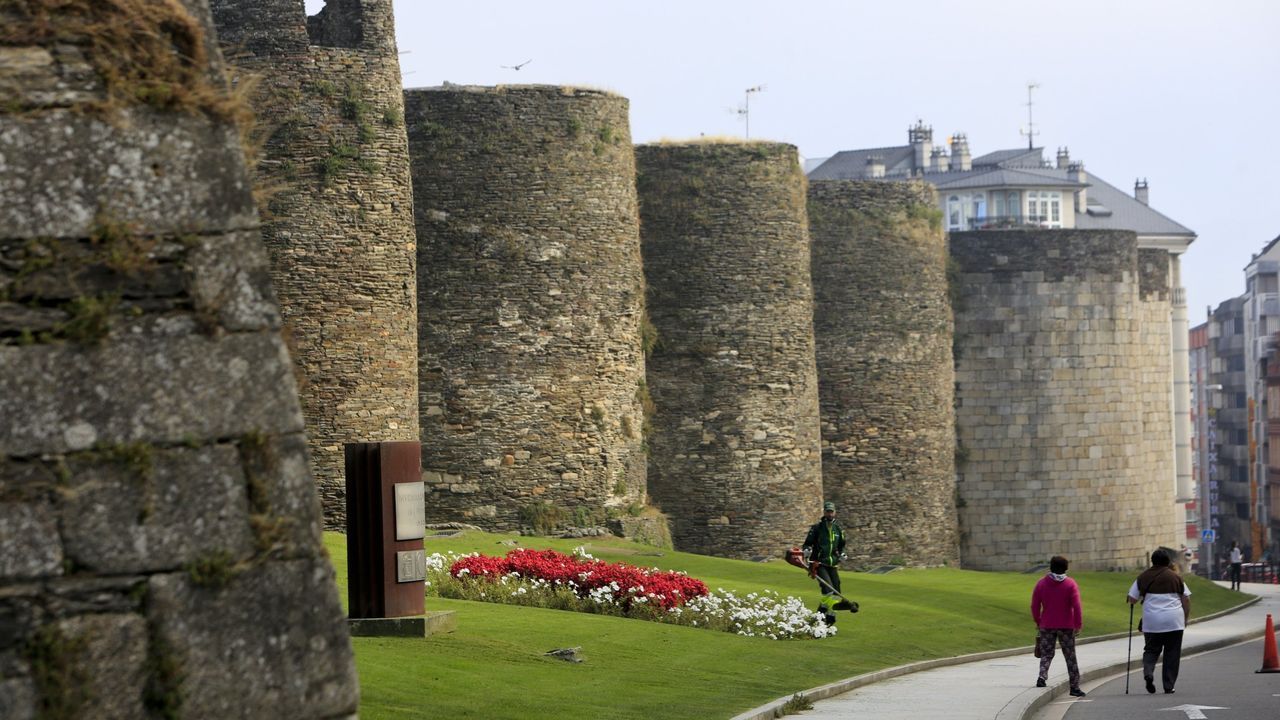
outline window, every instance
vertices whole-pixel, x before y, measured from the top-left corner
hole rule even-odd
[[[1247,402],[1246,393],[1242,392],[1234,393],[1234,401],[1232,407],[1237,408],[1243,408],[1247,407]]]
[[[948,196],[948,229],[961,229],[961,218],[962,212],[960,198],[956,195]]]
[[[993,193],[992,199],[993,203],[993,213],[995,217],[1004,217],[1004,196],[999,193]]]
[[[1236,515],[1238,519],[1249,519],[1249,503],[1245,502],[1238,502],[1236,505]]]
[[[1022,218],[1020,194],[1016,191],[1012,191],[1007,194],[1007,206],[1009,215],[1015,218]]]
[[[984,193],[977,193],[972,196],[972,213],[971,217],[973,220],[980,221],[986,218],[986,198]]]
[[[1228,372],[1240,372],[1244,371],[1245,361],[1243,355],[1235,355],[1227,358]],[[1238,406],[1243,408],[1243,405]]]
[[[1233,334],[1243,334],[1244,330],[1244,319],[1242,315],[1233,318]]]

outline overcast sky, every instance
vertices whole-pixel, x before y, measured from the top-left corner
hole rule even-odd
[[[751,96],[750,135],[795,144],[805,157],[821,157],[846,149],[907,144],[907,127],[918,118],[933,126],[935,144],[956,132],[967,133],[973,155],[1026,145],[1027,83],[1033,81],[1036,140],[1050,158],[1064,145],[1086,170],[1131,193],[1135,177],[1148,178],[1152,206],[1200,235],[1182,261],[1191,324],[1205,321],[1205,308],[1244,292],[1243,266],[1280,231],[1280,144],[1269,134],[1280,125],[1280,3],[1272,0],[1080,0],[1052,3],[1039,0],[792,1],[736,0],[543,0],[471,2],[396,1],[397,31],[405,85],[533,83],[587,85],[609,89],[629,98],[634,141],[744,133],[744,122],[734,110],[743,104],[745,88],[764,84],[765,90]],[[306,0],[310,13],[322,8],[323,0]],[[532,60],[519,71],[501,68]]]

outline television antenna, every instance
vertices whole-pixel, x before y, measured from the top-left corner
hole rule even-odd
[[[1031,82],[1027,82],[1027,88],[1028,100],[1026,104],[1028,115],[1028,121],[1026,130],[1020,130],[1020,134],[1026,136],[1028,140],[1028,150],[1034,149],[1034,137],[1040,133],[1034,129],[1033,114],[1033,101],[1032,94],[1033,90],[1040,87],[1039,83]]]
[[[749,104],[751,95],[765,90],[766,86],[763,84],[747,88],[744,92],[744,104],[739,108],[732,110],[745,120],[745,138],[750,139],[749,124],[749,115],[750,111]]]

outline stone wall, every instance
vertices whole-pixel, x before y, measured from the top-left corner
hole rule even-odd
[[[359,686],[331,567],[321,545],[319,507],[310,476],[303,425],[235,120],[240,111],[226,94],[203,0],[190,0],[187,8],[177,2],[95,3],[85,15],[46,10],[50,2],[0,5],[0,194],[0,715],[10,720],[44,717],[111,719],[175,717],[330,718],[354,716]]]
[[[1152,478],[1153,488],[1163,494],[1167,490],[1158,483],[1168,484],[1167,492],[1176,498],[1175,443],[1173,437],[1173,409],[1172,290],[1169,252],[1163,249],[1138,249],[1139,305],[1138,311],[1141,322],[1142,349],[1137,352],[1139,390],[1144,410],[1143,427],[1146,434],[1145,456],[1150,459],[1146,468]],[[1165,525],[1166,535],[1160,536],[1162,546],[1176,548],[1185,542],[1182,523],[1176,502],[1171,501],[1168,506],[1158,509],[1167,511],[1168,515],[1158,520]]]
[[[960,444],[958,486],[962,560],[967,568],[998,570],[1019,570],[1061,553],[1078,569],[1138,568],[1153,548],[1177,543],[1168,402],[1156,399],[1154,386],[1170,387],[1167,316],[1159,321],[1144,309],[1144,294],[1159,283],[1150,273],[1141,273],[1135,233],[1120,231],[1049,230],[952,233],[949,244],[955,262],[957,435]],[[1162,355],[1152,358],[1150,349],[1163,343]]]
[[[345,528],[344,443],[418,439],[415,239],[400,77],[391,0],[329,0],[321,14],[307,19],[301,0],[211,0],[215,21],[227,54],[241,70],[257,76],[259,87],[252,100],[265,146],[258,168],[259,182],[271,193],[264,209],[263,235],[272,259],[272,276],[294,355],[316,479],[321,492],[327,528]]]
[[[825,497],[837,503],[839,516],[851,539],[847,555],[854,565],[902,564],[933,565],[958,564],[958,531],[955,505],[953,327],[947,280],[947,252],[931,186],[925,183],[827,180],[810,182],[808,197],[815,302],[814,319],[822,426],[822,466]]]
[[[602,521],[607,510],[643,501],[645,494],[644,426],[643,287],[635,187],[635,158],[630,140],[627,99],[601,91],[549,86],[449,87],[405,92],[419,242],[420,406],[428,518],[432,521],[464,520],[493,529],[562,523],[581,525]]]
[[[674,542],[679,549],[728,557],[776,557],[784,547],[802,542],[807,527],[821,515],[822,487],[809,242],[805,214],[805,183],[794,146],[770,143],[645,145],[637,148],[643,253],[650,315],[659,339],[648,365],[648,385],[656,410],[650,439],[649,492],[656,503],[672,518]]]

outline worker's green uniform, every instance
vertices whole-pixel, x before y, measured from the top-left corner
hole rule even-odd
[[[838,569],[838,565],[846,543],[843,530],[835,520],[824,518],[810,527],[803,546],[810,551],[808,557],[809,563],[817,563],[816,574],[820,580],[819,587],[822,597],[818,610],[830,618],[828,622],[834,622],[834,617],[829,611],[837,605],[835,595],[841,592],[841,585]]]

